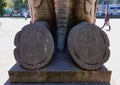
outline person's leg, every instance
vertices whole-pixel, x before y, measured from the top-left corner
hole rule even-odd
[[[105,26],[105,22],[104,24],[101,28],[102,30]]]

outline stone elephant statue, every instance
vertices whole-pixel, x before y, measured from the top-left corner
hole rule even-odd
[[[95,23],[96,19],[96,13],[98,2],[98,0],[70,0],[70,15],[69,13],[70,17],[70,21],[69,19],[70,27],[70,29],[75,25],[83,21],[86,21],[90,23]]]
[[[55,33],[55,29],[56,31],[55,26],[56,26],[55,22],[56,24],[55,18],[55,14],[54,1],[52,0],[28,0],[28,1],[30,12],[32,23],[36,22],[37,21],[44,21],[48,23],[50,27],[49,29],[53,35],[54,37]]]
[[[65,53],[67,49],[68,50],[70,54],[70,55],[73,59],[78,65],[80,67],[84,69],[91,70],[95,70],[100,68],[108,59],[110,55],[109,46],[109,40],[106,35],[99,27],[94,24],[96,20],[96,16],[97,2],[99,0],[28,0],[30,11],[32,23],[31,24],[24,27],[15,39],[16,50],[15,51],[16,60],[21,63],[25,67],[28,69],[32,69],[41,68],[48,64],[53,55],[54,51],[54,47],[57,48],[57,52],[60,53]],[[23,62],[28,62],[26,66],[26,63]],[[24,49],[26,51],[23,51],[23,47]],[[33,48],[31,49],[27,50],[29,49],[27,48]],[[18,53],[22,52],[21,53],[21,54]],[[21,59],[19,58],[22,57]]]
[[[46,21],[50,22],[52,19],[53,21],[53,19],[55,16],[54,8],[54,4],[53,0],[28,0],[28,2],[30,10],[32,22],[39,21]]]

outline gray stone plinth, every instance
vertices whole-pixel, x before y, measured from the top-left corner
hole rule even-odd
[[[4,85],[112,85],[109,83],[10,83],[9,79]]]
[[[57,54],[59,53],[55,54],[53,59],[48,66],[42,69],[34,70],[26,70],[20,67],[19,64],[14,65],[10,70],[9,73],[9,77],[11,82],[16,82],[20,83],[21,81],[21,83],[25,82],[29,83],[30,82],[35,82],[37,83],[39,82],[46,83],[44,82],[49,83],[47,82],[55,83],[59,82],[63,83],[63,82],[67,83],[76,82],[109,82],[110,80],[111,75],[111,71],[107,71],[107,70],[104,66],[100,69],[95,71],[86,71],[81,69],[76,66],[67,53],[63,54]],[[81,84],[77,84],[75,85],[79,85]],[[40,84],[43,85],[45,84]]]

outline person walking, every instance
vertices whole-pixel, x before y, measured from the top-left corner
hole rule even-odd
[[[0,21],[0,26],[1,28],[2,24]]]
[[[26,21],[27,19],[27,15],[28,17],[27,12],[24,12],[23,14]]]
[[[111,29],[110,21],[109,17],[110,19],[109,12],[109,8],[110,0],[104,0],[103,4],[105,5],[105,12],[106,10],[105,15],[105,21],[102,27],[101,28],[102,30],[105,26],[109,26],[109,29],[105,31],[110,31]]]

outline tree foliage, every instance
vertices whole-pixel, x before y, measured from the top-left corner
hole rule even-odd
[[[14,0],[14,8],[16,9],[27,8],[27,0]]]
[[[12,0],[6,0],[6,4],[7,6],[5,7],[11,9],[14,8],[14,1]]]
[[[27,3],[27,0],[22,0],[23,3]]]
[[[4,12],[4,8],[6,5],[5,1],[4,0],[0,0],[0,15],[3,16]]]
[[[6,0],[7,6],[7,8],[12,9],[18,9],[25,8],[27,3],[27,0]]]

